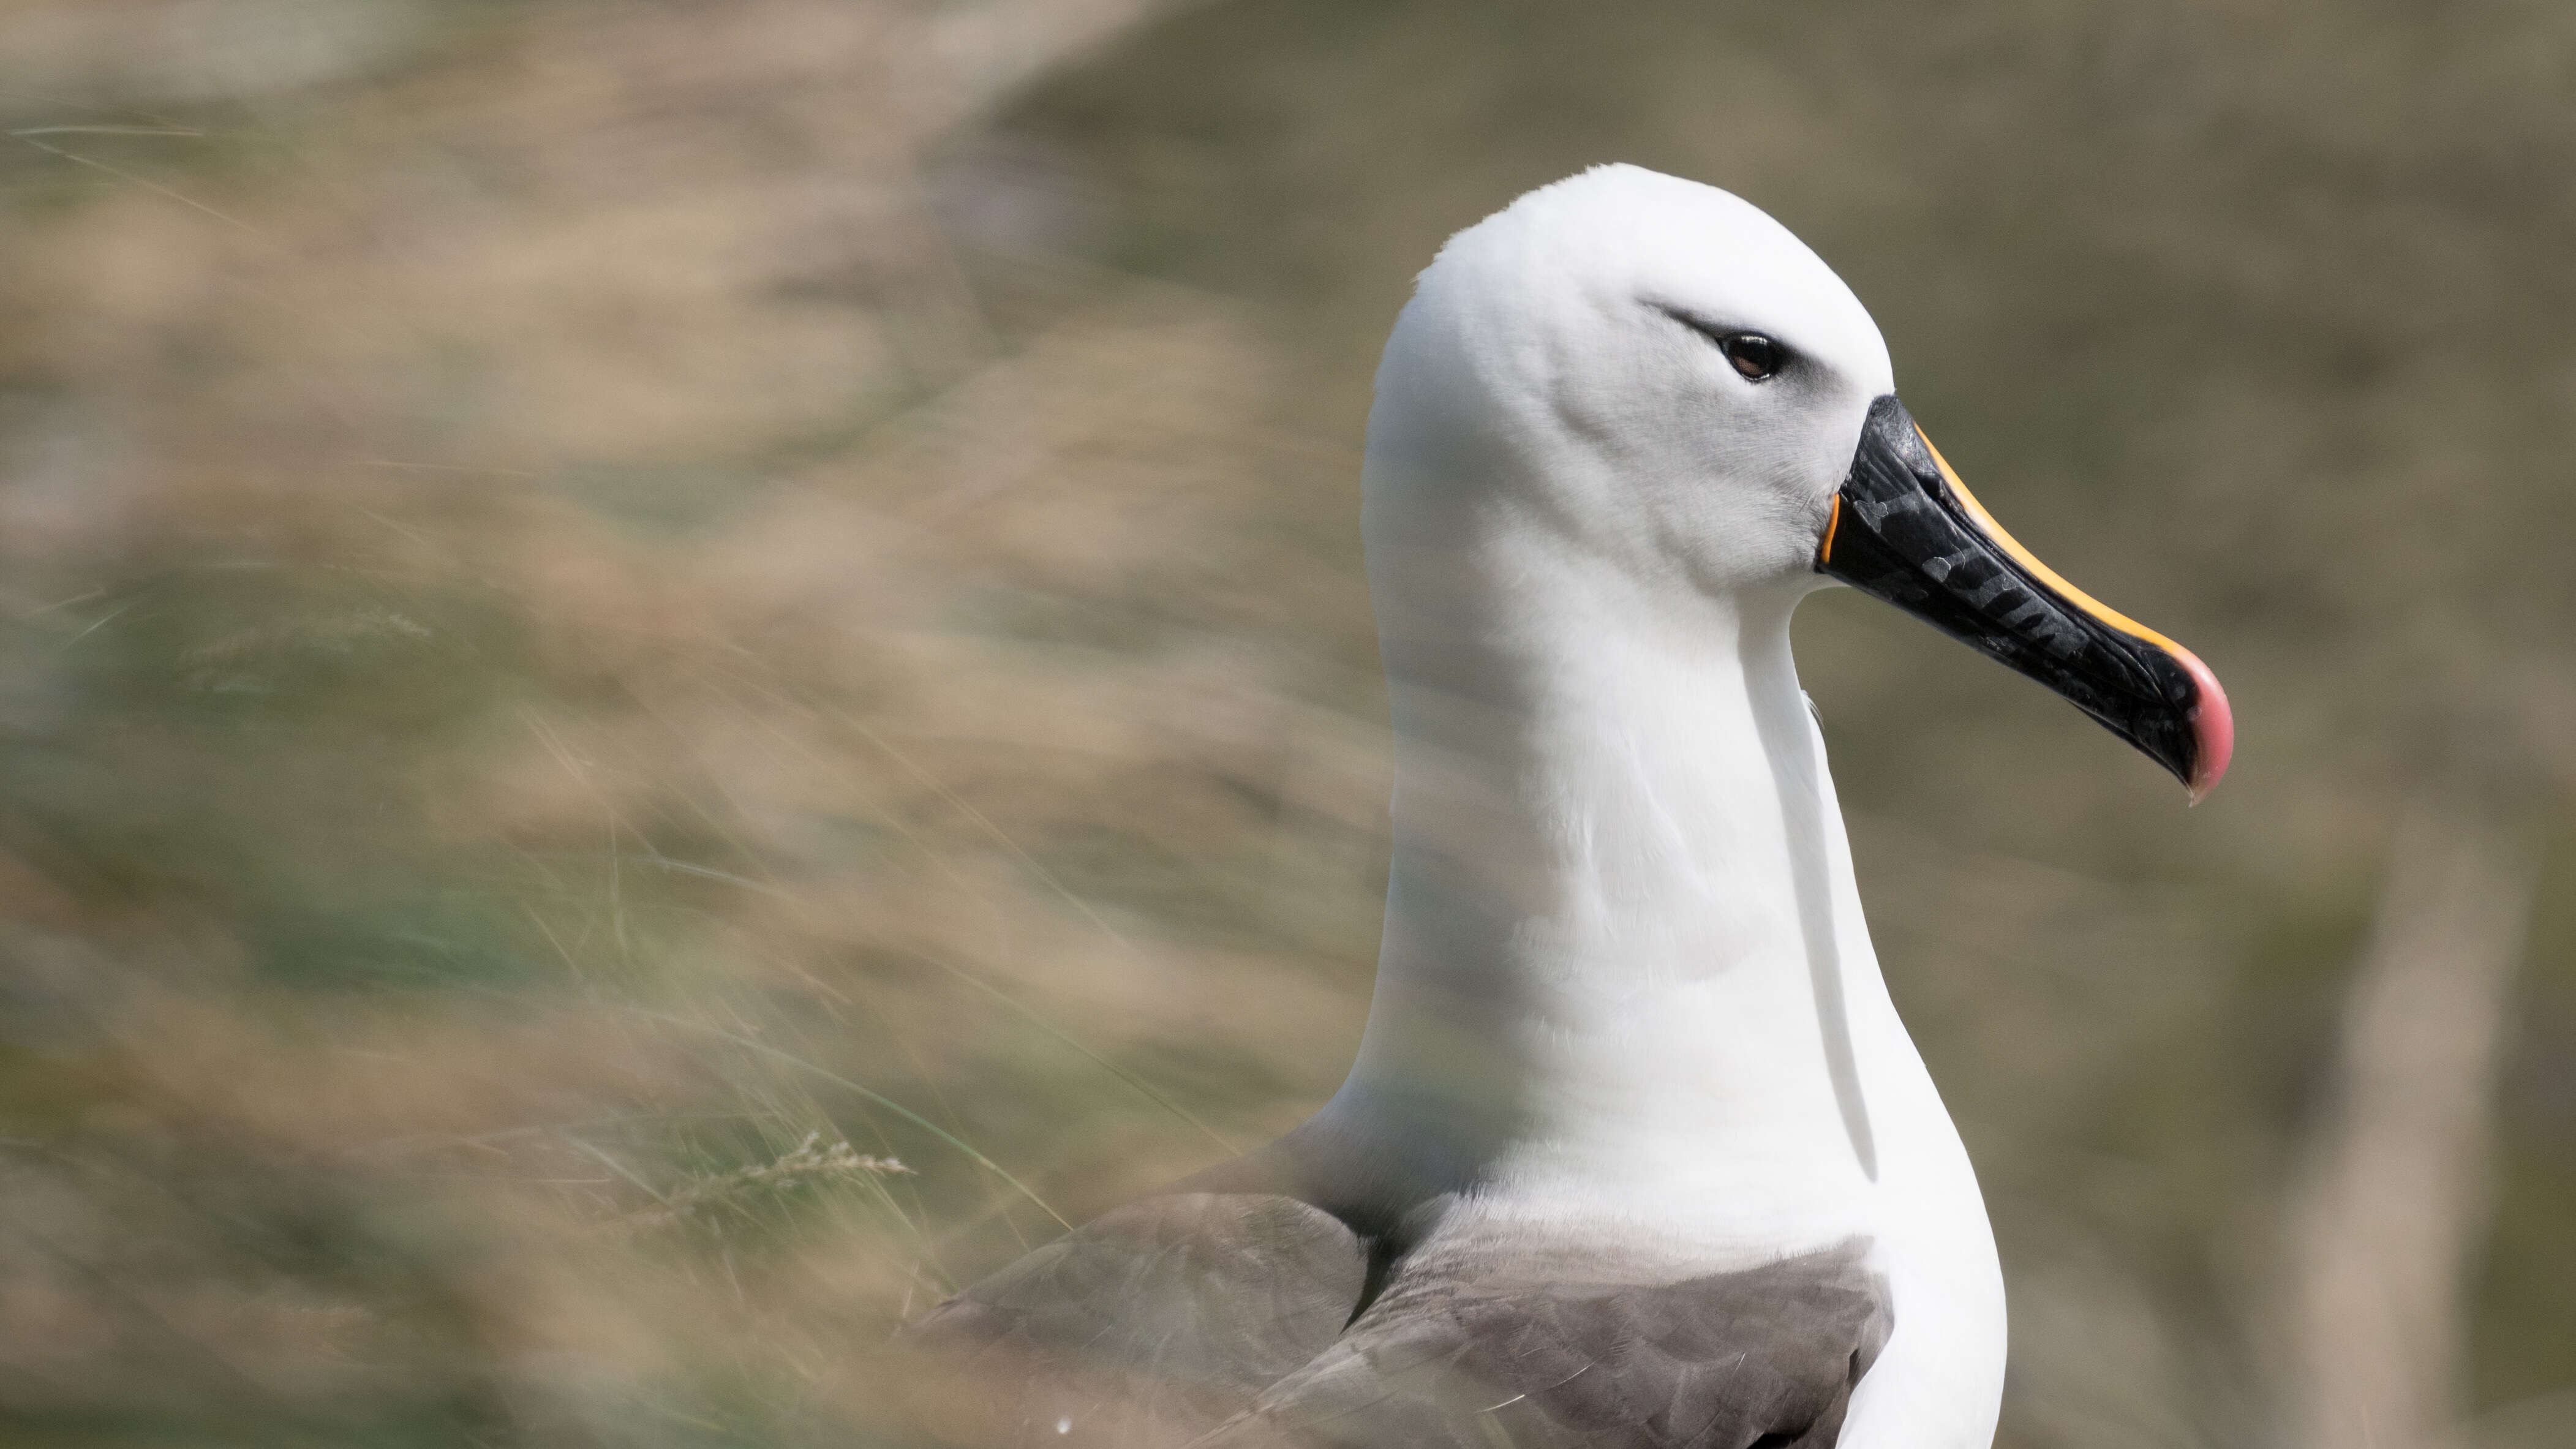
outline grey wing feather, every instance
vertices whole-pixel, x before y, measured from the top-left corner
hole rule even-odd
[[[1756,1268],[1655,1286],[1491,1285],[1430,1275],[1394,1288],[1317,1360],[1271,1387],[1252,1408],[1207,1440],[1208,1449],[1392,1449],[1748,1449],[1827,1449],[1837,1439],[1850,1394],[1892,1328],[1884,1285],[1862,1265],[1860,1244]]]
[[[1188,1442],[1251,1405],[1262,1391],[1324,1350],[1350,1321],[1366,1282],[1367,1250],[1341,1220],[1296,1199],[1268,1194],[1184,1193],[1148,1199],[1113,1211],[978,1282],[921,1320],[905,1335],[914,1346],[943,1353],[964,1379],[944,1391],[981,1395],[969,1441],[982,1444],[1114,1445],[1119,1449]]]

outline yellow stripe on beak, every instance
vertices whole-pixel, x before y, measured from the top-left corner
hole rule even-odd
[[[2066,600],[2099,621],[2175,655],[2198,662],[2195,656],[2171,639],[2127,617],[2073,585],[2031,553],[1993,518],[1967,487],[1918,425],[1915,431],[1930,451],[1943,479],[1987,536],[2017,563]],[[1829,528],[1826,547],[1830,550],[1831,532]]]

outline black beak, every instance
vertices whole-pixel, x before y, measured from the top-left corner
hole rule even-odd
[[[2228,766],[2233,741],[2232,718],[2224,692],[2212,672],[2185,648],[2094,601],[2042,564],[1998,525],[1960,481],[1892,393],[1873,402],[1848,477],[1837,494],[1817,554],[1815,569],[1896,605],[2050,688],[2174,773],[2197,800],[2213,788]]]

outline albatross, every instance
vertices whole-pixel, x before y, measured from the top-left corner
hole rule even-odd
[[[1994,1241],[1967,1153],[1887,993],[1869,937],[1821,737],[1791,660],[1790,619],[1802,597],[1840,583],[1888,601],[2054,690],[2204,795],[2227,768],[2233,725],[2219,682],[2191,652],[2079,592],[2003,532],[1897,400],[1887,346],[1855,294],[1787,228],[1729,192],[1629,166],[1601,167],[1533,192],[1451,239],[1419,278],[1385,348],[1368,425],[1362,522],[1394,729],[1393,845],[1383,943],[1366,1032],[1345,1085],[1285,1138],[1097,1219],[963,1290],[906,1335],[970,1374],[979,1445],[1527,1449],[1981,1449],[1992,1441],[2005,1365],[2006,1313]]]

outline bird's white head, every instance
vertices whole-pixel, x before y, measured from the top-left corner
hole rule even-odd
[[[1452,239],[1420,277],[1383,354],[1369,432],[1364,523],[1390,671],[1454,686],[1460,647],[1510,649],[1511,605],[1542,594],[1555,606],[1607,590],[1625,591],[1624,617],[1689,619],[1706,601],[1768,596],[1776,605],[1838,580],[1883,597],[2057,691],[2204,794],[2226,767],[2233,727],[2216,677],[2190,652],[2091,599],[2048,569],[1993,522],[1896,401],[1888,347],[1860,301],[1814,252],[1757,207],[1713,187],[1616,164],[1535,191]]]
[[[1602,166],[1534,192],[1452,239],[1421,277],[1384,354],[1370,436],[1369,521],[1373,535],[1498,508],[1557,529],[1567,544],[1597,553],[1633,578],[1715,593],[1786,579],[1811,584],[1814,549],[1874,398],[1892,392],[1891,362],[1878,330],[1852,291],[1802,242],[1758,208],[1719,189],[1625,165]]]

